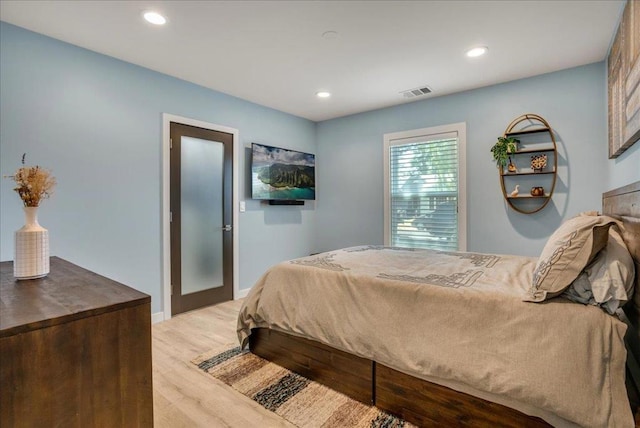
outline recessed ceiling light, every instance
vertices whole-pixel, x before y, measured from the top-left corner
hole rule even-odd
[[[489,49],[485,46],[478,46],[480,47],[475,47],[470,49],[466,51],[466,55],[469,57],[478,57],[484,55],[488,50]]]
[[[332,95],[328,92],[324,91],[320,91],[316,93],[317,97],[322,98],[327,98],[331,96]]]
[[[148,11],[143,14],[144,19],[150,23],[156,25],[164,25],[167,21],[165,17],[162,15],[156,12],[150,11]]]
[[[335,31],[331,30],[323,33],[322,36],[325,39],[334,39],[338,38],[338,33]]]

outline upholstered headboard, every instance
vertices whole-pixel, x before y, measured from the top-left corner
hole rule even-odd
[[[627,367],[633,381],[636,397],[636,401],[640,400],[637,394],[640,386],[640,181],[608,192],[603,194],[602,205],[603,214],[609,215],[616,218],[622,222],[622,236],[634,260],[636,269],[634,298],[625,305],[621,317],[629,325],[625,340],[628,350]]]

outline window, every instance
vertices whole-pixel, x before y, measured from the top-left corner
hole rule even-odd
[[[385,190],[384,195],[384,237],[385,245],[403,247],[424,248],[455,251],[466,251],[465,144],[466,134],[466,123],[458,123],[444,126],[388,134],[384,135]]]

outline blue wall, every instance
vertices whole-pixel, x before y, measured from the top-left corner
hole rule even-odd
[[[322,122],[318,124],[318,158],[323,161],[319,182],[320,198],[317,204],[317,251],[361,244],[379,244],[383,242],[383,134],[460,122],[467,123],[468,250],[537,256],[549,236],[563,220],[582,211],[600,208],[602,191],[640,179],[640,163],[636,154],[613,167],[607,158],[606,91],[606,73],[603,62],[484,88]],[[515,212],[506,205],[501,192],[497,172],[490,153],[490,148],[514,118],[525,113],[537,113],[546,119],[555,130],[559,153],[558,180],[552,202],[538,214],[526,215]]]
[[[583,210],[599,209],[602,192],[640,179],[640,142],[615,160],[607,160],[606,70],[604,62],[448,96],[439,97],[318,123],[270,109],[18,28],[0,22],[0,173],[13,174],[24,151],[30,163],[50,167],[59,182],[54,197],[42,203],[40,223],[50,230],[52,253],[152,295],[152,312],[161,311],[161,137],[162,113],[169,113],[239,129],[244,154],[239,165],[240,199],[247,200],[247,212],[240,214],[240,289],[249,288],[270,265],[315,251],[383,241],[383,134],[459,122],[467,122],[468,250],[537,256],[550,233],[565,219]],[[548,120],[556,132],[560,154],[559,177],[552,203],[539,214],[521,215],[506,207],[489,149],[513,118],[527,112],[538,113]],[[250,199],[248,144],[252,141],[317,153],[318,201],[301,207],[268,207]],[[10,180],[0,180],[0,261],[13,259],[13,232],[24,224],[21,205]]]
[[[20,165],[20,158],[25,151],[28,162],[52,169],[58,182],[54,196],[41,204],[40,223],[50,231],[51,253],[152,295],[152,312],[161,311],[161,205],[162,113],[169,113],[238,129],[242,146],[257,142],[315,152],[315,123],[242,100],[40,35],[6,23],[0,23],[0,172],[4,175],[12,174]],[[312,250],[315,211],[313,203],[307,203],[304,209],[268,207],[251,200],[247,180],[240,179],[240,198],[247,199],[247,213],[240,213],[240,288],[249,288],[269,266],[285,259],[306,255]],[[21,202],[12,189],[13,181],[6,179],[0,182],[0,260],[11,260],[13,256],[13,232],[24,224]],[[243,160],[239,168],[239,177],[248,176]]]
[[[606,165],[608,173],[608,184],[605,189],[614,189],[634,182],[640,180],[640,142],[637,142],[617,158],[609,160]]]

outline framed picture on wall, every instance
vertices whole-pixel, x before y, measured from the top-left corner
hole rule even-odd
[[[608,110],[609,132],[609,158],[616,158],[640,139],[640,0],[628,0],[612,46],[608,58]]]

